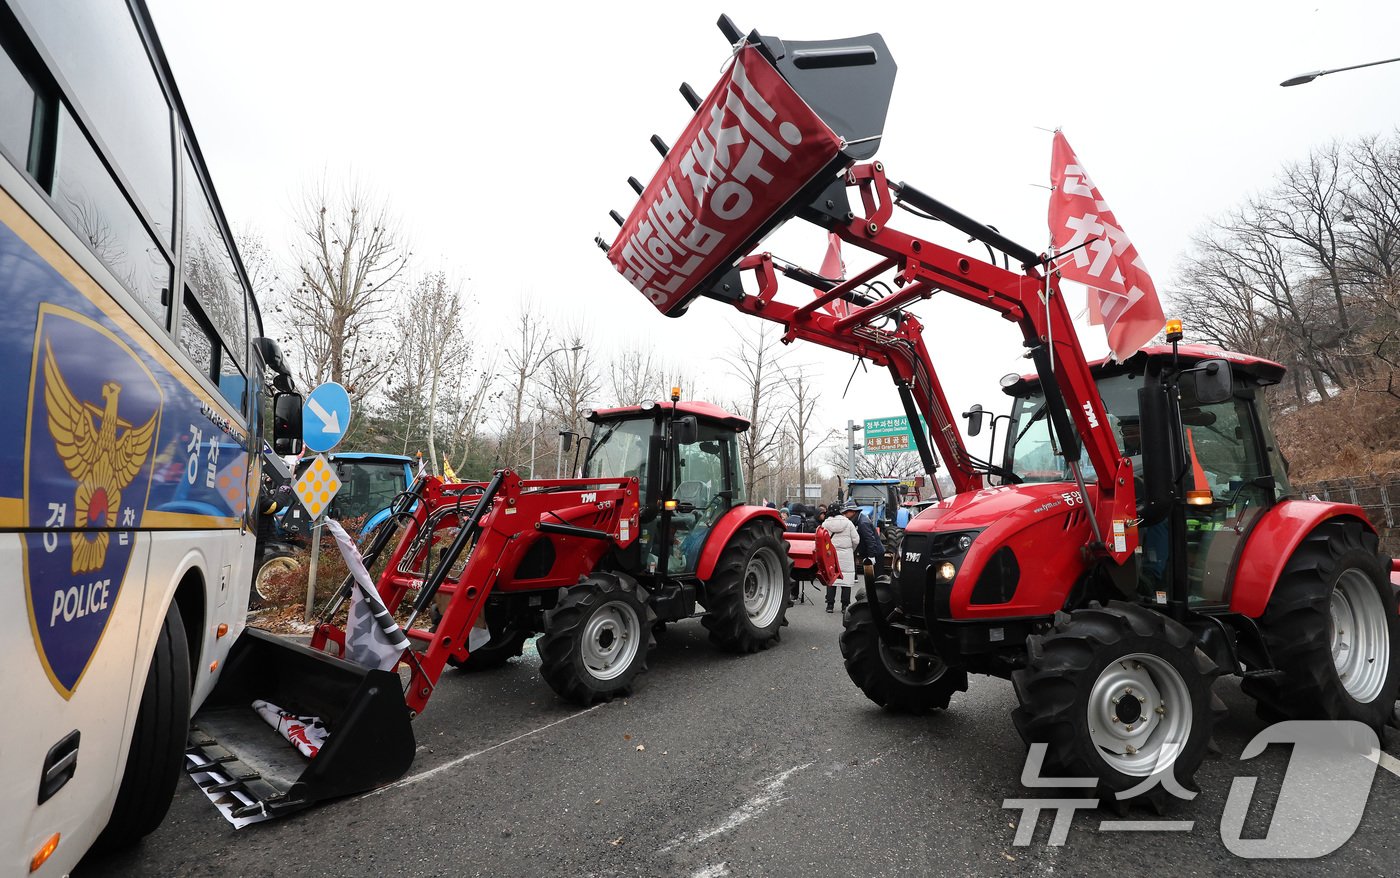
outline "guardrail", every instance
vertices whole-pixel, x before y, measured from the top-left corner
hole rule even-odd
[[[1294,484],[1295,495],[1305,498],[1314,496],[1325,501],[1351,503],[1362,507],[1381,533],[1382,547],[1393,556],[1400,555],[1400,473],[1368,474],[1347,478],[1320,480],[1315,482]]]

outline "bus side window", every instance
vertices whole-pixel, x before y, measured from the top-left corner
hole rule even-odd
[[[187,289],[184,296],[184,305],[180,317],[180,330],[178,338],[181,347],[194,363],[198,373],[212,379],[216,377],[214,371],[214,356],[219,344],[214,333],[192,293]]]
[[[17,167],[26,168],[28,163],[36,98],[36,92],[6,51],[0,50],[0,148],[4,149]]]

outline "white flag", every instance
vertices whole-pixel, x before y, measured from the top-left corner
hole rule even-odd
[[[355,583],[352,593],[346,626],[346,658],[362,666],[392,671],[409,645],[408,640],[384,604],[369,574],[353,541],[340,523],[327,517],[325,523],[333,535]]]

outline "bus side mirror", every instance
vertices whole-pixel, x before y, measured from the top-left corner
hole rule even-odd
[[[1202,362],[1192,370],[1195,383],[1195,398],[1200,405],[1213,405],[1228,401],[1233,395],[1232,376],[1228,361],[1221,359],[1210,359]]]
[[[980,404],[973,404],[969,411],[963,413],[963,416],[968,420],[967,433],[969,437],[975,437],[980,433],[984,423],[985,412]]]
[[[300,453],[302,449],[302,409],[303,401],[300,394],[283,392],[275,395],[273,401],[273,449],[277,455],[291,455]]]

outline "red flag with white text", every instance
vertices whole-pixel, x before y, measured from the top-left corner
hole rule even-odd
[[[1120,362],[1138,351],[1160,331],[1165,321],[1155,287],[1138,252],[1062,134],[1057,130],[1054,136],[1051,171],[1052,188],[1048,216],[1054,253],[1074,252],[1055,263],[1062,277],[1089,286],[1089,322],[1104,325],[1112,355]]]

